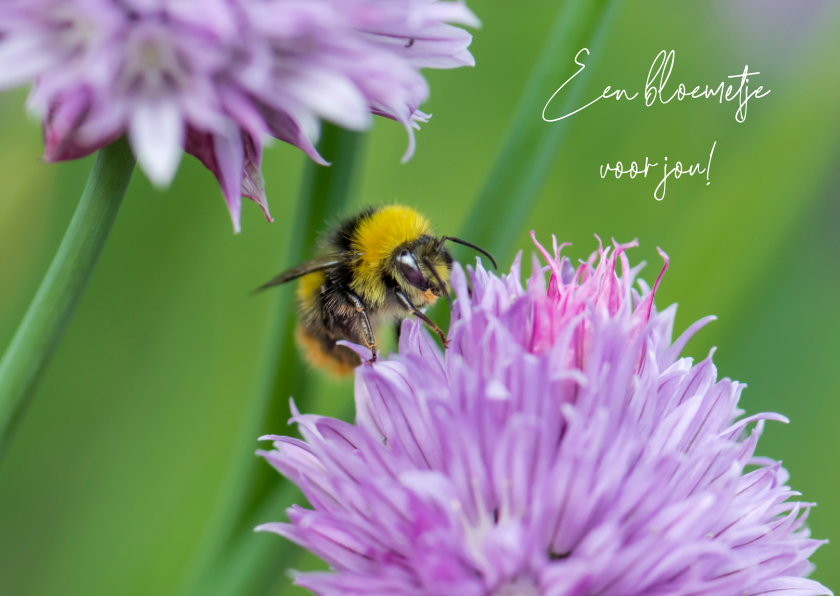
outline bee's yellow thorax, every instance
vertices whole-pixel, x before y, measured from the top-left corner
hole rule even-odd
[[[385,299],[385,289],[381,281],[381,272],[386,260],[399,245],[418,239],[424,235],[431,234],[431,228],[427,219],[411,208],[395,205],[382,208],[360,222],[354,234],[352,241],[353,250],[360,254],[354,265],[354,274],[351,288],[367,301],[380,305]]]

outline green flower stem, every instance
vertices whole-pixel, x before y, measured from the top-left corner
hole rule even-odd
[[[249,570],[262,560],[265,564],[249,583],[258,582],[268,571],[283,571],[282,553],[292,549],[283,539],[270,540],[265,536],[253,536],[253,528],[257,523],[282,518],[284,509],[301,498],[299,492],[261,459],[254,457],[260,435],[282,432],[290,417],[289,398],[293,395],[299,407],[305,409],[307,368],[300,359],[294,342],[295,310],[293,306],[294,284],[272,290],[277,298],[269,322],[264,364],[238,442],[229,475],[224,487],[216,518],[203,543],[181,590],[181,594],[206,596],[225,593],[240,595],[248,593],[232,578],[241,578],[242,558],[236,555],[239,543],[260,550],[261,557],[246,559]],[[318,150],[333,166],[325,168],[310,161],[306,164],[285,266],[292,266],[313,255],[318,233],[329,218],[343,209],[350,196],[362,146],[362,134],[325,124]],[[266,507],[274,511],[273,516],[268,514]]]
[[[59,248],[37,292],[0,363],[0,458],[5,453],[15,430],[35,394],[42,376],[58,346],[83,294],[103,249],[120,207],[135,165],[135,160],[126,139],[121,138],[99,152],[78,207]]]
[[[461,237],[486,248],[501,262],[505,262],[522,239],[522,231],[533,210],[554,159],[560,148],[571,119],[547,123],[541,117],[544,106],[555,90],[579,68],[573,61],[580,48],[589,48],[590,56],[583,56],[587,67],[563,89],[551,106],[550,114],[566,114],[580,106],[580,100],[605,41],[607,32],[620,0],[568,0],[559,12],[520,99],[506,141],[493,169],[461,232]],[[459,248],[456,255],[468,254]]]
[[[363,147],[363,134],[325,124],[318,150],[332,164],[328,169],[309,162],[305,170],[295,223],[295,234],[287,258],[287,265],[292,266],[314,256],[318,235],[327,223],[341,213],[351,198],[357,170],[362,161]],[[294,397],[299,408],[303,408],[307,398],[305,377],[308,367],[301,359],[295,342],[294,331],[297,318],[296,310],[293,306],[294,284],[279,290],[281,303],[277,313],[281,324],[276,328],[282,340],[279,352],[269,361],[265,370],[262,394],[267,397],[267,410],[256,422],[260,433],[252,437],[251,448],[258,436],[277,433],[288,427],[288,421],[291,415],[289,399]],[[239,522],[246,522],[252,512],[260,507],[265,497],[279,484],[288,482],[261,459],[249,458],[254,470],[251,481],[247,483],[249,494]]]

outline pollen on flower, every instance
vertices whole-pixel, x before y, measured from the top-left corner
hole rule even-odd
[[[479,265],[465,272],[456,264],[451,279],[455,296],[447,350],[442,353],[420,323],[404,321],[398,355],[356,369],[356,424],[295,412],[293,419],[305,440],[274,436],[275,449],[260,453],[278,470],[300,486],[312,507],[288,509],[289,523],[268,523],[257,529],[278,533],[325,559],[332,571],[298,574],[295,582],[321,596],[407,594],[414,596],[523,596],[581,594],[613,596],[701,594],[707,596],[774,592],[774,596],[830,596],[830,590],[806,577],[812,568],[808,559],[823,541],[811,539],[805,523],[811,504],[796,501],[781,463],[754,455],[765,421],[787,421],[779,414],[763,413],[743,417],[737,403],[744,385],[719,376],[710,356],[698,363],[679,355],[691,336],[713,318],[707,316],[674,340],[675,306],[658,311],[653,299],[665,268],[652,287],[636,278],[641,268],[630,266],[626,251],[636,243],[603,247],[572,270],[555,239],[551,252],[537,245],[548,264],[548,277],[537,259],[523,287],[518,257],[509,274],[499,277]]]

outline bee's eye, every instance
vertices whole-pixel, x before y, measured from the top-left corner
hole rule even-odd
[[[420,288],[426,284],[425,278],[419,268],[411,252],[407,250],[403,250],[399,255],[398,260],[401,272],[406,278],[410,284]]]

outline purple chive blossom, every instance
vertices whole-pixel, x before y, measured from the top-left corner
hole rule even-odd
[[[653,303],[655,289],[634,278],[641,267],[630,268],[624,251],[636,242],[601,250],[575,270],[555,245],[553,256],[540,246],[551,274],[547,285],[538,260],[525,288],[521,285],[518,258],[509,275],[498,277],[479,266],[470,272],[472,295],[460,266],[451,275],[456,296],[447,349],[443,354],[417,321],[404,322],[398,356],[356,369],[356,424],[293,412],[304,441],[273,435],[274,449],[261,455],[302,489],[313,509],[289,508],[290,523],[268,523],[257,529],[279,533],[325,559],[332,571],[298,574],[295,582],[322,596],[621,596],[630,595],[811,596],[832,594],[817,582],[804,578],[812,568],[808,558],[822,542],[810,539],[804,523],[811,504],[796,501],[781,463],[753,455],[766,420],[786,421],[772,412],[745,417],[737,407],[742,384],[718,377],[710,356],[698,364],[679,355],[689,338],[714,317],[703,318],[672,342],[675,305],[659,313]]]
[[[297,146],[318,163],[328,165],[314,148],[322,119],[356,131],[370,127],[372,113],[402,122],[410,135],[405,161],[414,153],[414,129],[429,117],[417,109],[430,92],[419,68],[449,68],[475,64],[468,50],[471,34],[447,23],[475,26],[479,22],[463,3],[423,0],[0,0],[0,90],[36,81],[28,105],[44,121],[45,159],[50,162],[84,157],[127,133],[138,162],[152,182],[163,187],[171,182],[184,151],[198,158],[217,178],[238,232],[242,195],[257,202],[270,220],[261,168],[262,146],[271,136]]]

